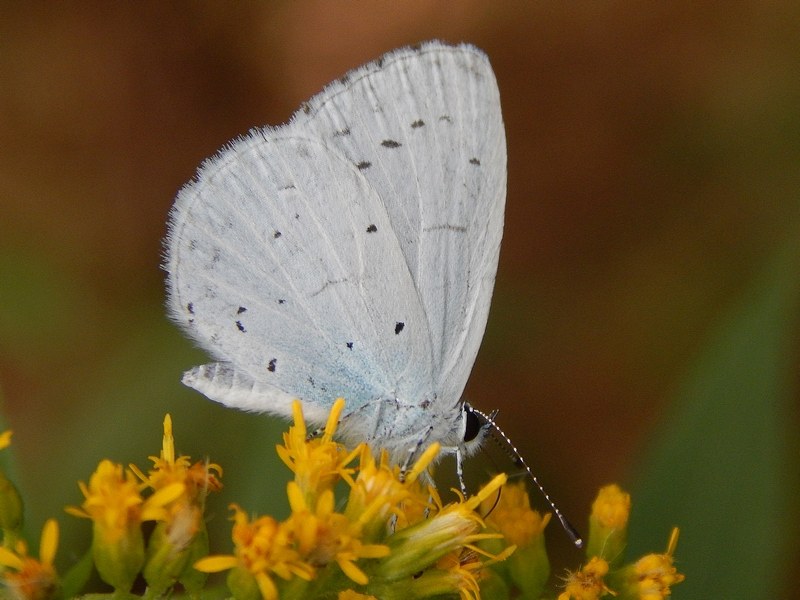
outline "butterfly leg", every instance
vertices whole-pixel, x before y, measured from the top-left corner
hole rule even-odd
[[[325,427],[319,427],[309,432],[308,432],[306,437],[306,441],[308,441],[321,437],[325,430]]]
[[[420,449],[425,442],[429,437],[434,427],[429,427],[422,436],[421,435],[413,447],[409,451],[404,462],[403,463],[400,470],[399,479],[401,482],[405,482],[406,474],[410,471],[413,464],[419,454]]]
[[[456,474],[458,479],[460,490],[465,499],[467,497],[467,493],[466,486],[464,482],[463,471],[463,456],[461,450],[461,448],[457,446],[455,450]]]

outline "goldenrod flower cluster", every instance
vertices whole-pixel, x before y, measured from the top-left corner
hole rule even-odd
[[[166,594],[179,582],[189,593],[199,593],[205,583],[205,577],[192,568],[193,561],[209,553],[204,516],[206,493],[220,490],[221,467],[201,461],[193,464],[187,456],[175,457],[171,418],[168,414],[164,421],[164,435],[160,457],[152,456],[153,468],[146,474],[132,464],[127,469],[108,460],[101,461],[88,483],[78,483],[85,500],[79,507],[70,506],[65,509],[71,515],[91,519],[93,532],[91,552],[95,568],[102,579],[119,593],[129,593],[140,573],[146,582],[149,595],[156,597]],[[145,541],[143,526],[147,522],[155,522],[155,527]]]
[[[342,597],[423,598],[455,593],[466,599],[480,597],[479,577],[486,561],[506,557],[490,555],[475,543],[500,535],[483,533],[484,523],[475,511],[483,499],[496,493],[506,478],[499,475],[476,496],[443,507],[434,488],[420,483],[420,476],[438,454],[438,445],[430,446],[403,477],[398,467],[390,465],[384,453],[377,459],[365,443],[350,452],[332,439],[344,404],[340,399],[334,406],[323,435],[309,439],[299,402],[294,404],[294,422],[277,453],[295,476],[286,488],[292,514],[281,523],[270,517],[249,518],[241,508],[234,505],[233,554],[208,557],[197,562],[195,568],[208,572],[229,570],[228,585],[235,598],[257,599]],[[341,510],[336,510],[334,487],[340,480],[346,482],[350,492]]]
[[[596,600],[600,598],[615,598],[619,600],[661,600],[671,594],[671,586],[684,581],[684,575],[678,573],[672,562],[678,536],[678,528],[673,529],[665,554],[648,554],[631,564],[624,564],[624,555],[627,536],[627,526],[631,503],[630,496],[616,485],[608,485],[601,489],[592,507],[589,538],[586,550],[588,561],[581,569],[567,574],[563,593],[558,596],[558,600]]]
[[[54,565],[58,541],[58,523],[52,518],[43,528],[38,559],[30,556],[20,534],[22,502],[15,488],[0,472],[0,526],[4,535],[0,553],[0,577],[8,595],[18,600],[53,600],[82,594],[92,567],[115,592],[106,596],[157,598],[184,594],[197,599],[206,588],[207,573],[227,571],[227,589],[236,600],[336,599],[341,600],[459,598],[463,600],[556,597],[560,600],[592,600],[603,598],[658,600],[669,596],[671,587],[684,579],[673,565],[677,528],[664,554],[651,554],[627,565],[623,560],[631,498],[616,486],[604,487],[593,505],[585,566],[566,575],[554,591],[543,535],[550,518],[531,509],[524,484],[507,484],[505,475],[498,475],[474,495],[444,505],[427,472],[440,449],[432,443],[406,473],[364,443],[350,451],[333,439],[344,404],[342,399],[335,402],[323,434],[309,437],[299,401],[293,405],[294,422],[276,451],[295,477],[285,487],[292,513],[284,520],[249,514],[244,508],[232,503],[231,554],[210,555],[204,512],[206,495],[221,490],[222,469],[216,464],[175,456],[171,418],[165,417],[162,449],[148,473],[103,459],[87,483],[78,483],[84,499],[81,505],[67,507],[68,514],[92,520],[92,544],[88,555],[60,578]],[[0,435],[0,449],[10,444],[10,433]],[[347,498],[336,498],[343,488]]]

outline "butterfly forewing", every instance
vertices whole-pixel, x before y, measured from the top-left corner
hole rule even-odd
[[[400,50],[345,77],[346,90],[335,84],[308,103],[306,110],[297,114],[297,122],[311,127],[328,143],[356,165],[383,200],[426,313],[426,325],[433,354],[436,393],[447,402],[455,402],[461,395],[483,336],[493,288],[502,233],[506,186],[506,145],[496,81],[485,54],[470,46],[449,47],[434,42],[415,50]]]

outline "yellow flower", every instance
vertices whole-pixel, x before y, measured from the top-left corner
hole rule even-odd
[[[4,449],[9,446],[10,446],[11,442],[11,438],[13,433],[12,430],[5,430],[0,436],[0,450]]]
[[[474,544],[480,540],[500,538],[500,534],[486,533],[477,533],[485,526],[475,510],[481,502],[492,496],[506,481],[506,474],[500,474],[480,490],[477,495],[439,508],[438,512],[429,518],[396,533],[387,539],[393,553],[380,563],[378,570],[383,579],[396,580],[418,573],[448,554],[466,548],[481,552]]]
[[[366,585],[370,578],[354,563],[361,558],[380,558],[389,555],[389,547],[381,544],[364,544],[361,539],[363,527],[360,521],[351,521],[346,515],[334,512],[334,495],[332,490],[326,490],[319,496],[316,508],[313,512],[306,504],[299,486],[294,482],[289,482],[288,493],[292,514],[287,523],[292,531],[301,555],[312,565],[321,568],[335,561],[344,573],[352,580],[360,585]]]
[[[409,597],[422,598],[446,595],[447,597],[457,592],[462,600],[480,600],[481,594],[480,584],[491,574],[491,570],[487,568],[490,564],[505,560],[514,552],[514,547],[509,547],[498,555],[494,556],[472,546],[466,546],[446,554],[437,560],[434,565],[420,573],[414,575],[407,583]],[[394,585],[402,585],[399,581]]]
[[[333,486],[341,477],[352,483],[351,470],[345,467],[360,451],[359,447],[349,454],[344,446],[333,441],[339,418],[344,407],[344,400],[340,398],[333,405],[323,435],[309,440],[300,402],[296,401],[292,404],[294,424],[284,436],[284,445],[276,448],[280,458],[295,475],[295,479],[310,505],[314,504],[314,496]]]
[[[673,556],[677,543],[679,532],[678,528],[674,528],[671,533],[666,552],[662,554],[649,554],[638,560],[633,566],[633,573],[629,575],[632,581],[628,589],[635,589],[640,600],[661,600],[671,594],[671,586],[684,581],[685,576],[677,571],[673,564]]]
[[[505,475],[498,476],[475,496],[443,507],[435,490],[431,490],[434,506],[423,495],[419,480],[439,451],[438,443],[425,450],[403,478],[398,467],[389,465],[386,453],[381,453],[379,461],[365,444],[350,454],[332,440],[342,405],[341,399],[334,406],[323,436],[308,440],[299,403],[294,404],[295,423],[277,451],[296,476],[286,487],[292,514],[283,522],[263,516],[251,522],[237,506],[234,510],[233,555],[211,556],[197,561],[194,568],[206,572],[229,570],[228,585],[235,597],[275,599],[284,589],[295,597],[323,591],[322,584],[333,586],[324,590],[328,594],[341,590],[343,598],[353,597],[350,581],[363,587],[358,591],[378,598],[414,590],[411,598],[459,592],[465,600],[477,599],[484,567],[493,560],[503,560],[515,550],[513,546],[495,556],[475,546],[476,542],[503,537],[495,533],[482,533],[485,524],[474,510],[506,481]],[[337,512],[333,484],[341,477],[350,485],[350,496],[344,512]],[[360,471],[355,480],[347,464],[360,454]],[[283,586],[277,578],[292,582]],[[400,520],[407,527],[396,529]],[[411,587],[397,589],[403,583]]]
[[[233,569],[229,579],[229,586],[243,589],[251,585],[249,577],[254,578],[262,597],[266,599],[277,598],[278,590],[272,575],[288,580],[294,576],[309,580],[315,575],[317,570],[335,562],[350,580],[363,585],[370,579],[356,564],[357,559],[384,557],[390,550],[384,545],[365,543],[362,539],[365,520],[381,510],[374,498],[362,506],[365,510],[352,518],[334,511],[333,485],[341,478],[364,491],[364,483],[357,486],[352,477],[353,469],[345,467],[363,450],[360,446],[352,453],[332,440],[345,402],[340,398],[334,404],[323,434],[313,439],[308,438],[300,402],[293,403],[294,424],[284,436],[284,445],[277,447],[278,454],[295,475],[295,480],[289,483],[287,490],[293,514],[281,524],[270,517],[262,517],[251,523],[240,509],[236,508],[233,537],[235,548],[234,555],[207,557],[194,564],[199,571],[211,572]],[[363,502],[369,494],[361,494],[360,498]]]
[[[144,542],[140,523],[151,520],[164,520],[167,515],[165,506],[184,493],[184,484],[175,482],[161,489],[145,500],[141,495],[141,485],[130,470],[123,471],[123,466],[103,459],[87,485],[79,481],[79,486],[85,498],[81,507],[66,507],[67,512],[75,516],[89,518],[93,520],[93,535],[92,552],[97,569],[103,579],[119,591],[128,592],[144,562]]]
[[[471,550],[467,550],[460,553],[456,561],[447,556],[440,560],[437,567],[446,571],[453,580],[453,587],[458,590],[462,600],[480,600],[480,588],[479,583],[485,570],[488,561],[482,561],[478,552]]]
[[[622,490],[618,485],[614,484],[601,488],[593,504],[590,519],[589,536],[585,555],[590,558],[596,556],[605,559],[612,568],[619,567],[624,559],[624,552],[627,542],[627,527],[631,506],[630,495]]]
[[[86,499],[80,507],[67,507],[66,511],[74,516],[91,518],[100,529],[108,543],[113,543],[123,536],[132,528],[138,528],[141,522],[152,520],[162,520],[167,516],[164,506],[185,492],[183,484],[175,483],[167,486],[146,500],[141,495],[141,487],[131,471],[123,471],[123,466],[104,459],[91,476],[89,486],[79,481],[79,488]]]
[[[491,497],[482,502],[481,511],[488,514],[486,518],[487,524],[503,534],[506,541],[521,548],[528,546],[534,539],[542,535],[551,518],[551,514],[542,515],[536,511],[531,509],[525,482],[521,481],[514,483],[508,483],[502,487],[499,498]]]
[[[253,577],[263,598],[267,600],[274,600],[278,598],[278,590],[271,576],[275,575],[286,580],[294,576],[309,580],[315,575],[315,569],[301,558],[300,554],[294,547],[291,529],[284,523],[280,523],[268,516],[262,516],[253,521],[236,505],[232,505],[234,526],[232,536],[235,547],[234,554],[211,556],[199,560],[194,565],[197,570],[204,572],[217,572],[230,569],[234,569],[228,583],[232,592],[237,595],[236,585],[246,585],[247,576]]]
[[[380,460],[376,462],[373,452],[368,446],[362,445],[357,478],[351,488],[344,514],[352,521],[360,523],[363,527],[363,538],[369,540],[376,540],[385,537],[389,520],[393,519],[395,529],[402,529],[410,523],[420,521],[431,507],[428,501],[430,494],[424,493],[414,474],[401,482],[399,476],[399,467],[389,465],[387,452],[381,452]],[[428,456],[423,452],[423,459],[427,460]]]
[[[564,591],[558,596],[558,600],[596,600],[608,593],[613,593],[604,583],[603,579],[607,574],[609,570],[609,564],[601,558],[593,557],[581,570],[573,573],[568,574]]]
[[[545,546],[544,531],[551,518],[550,513],[543,515],[531,509],[525,481],[514,483],[507,483],[501,488],[500,493],[483,501],[481,507],[482,512],[487,514],[486,521],[489,526],[503,535],[505,544],[517,545],[517,550],[510,559],[496,570],[506,574],[525,597],[540,597],[550,575],[550,565]],[[497,540],[481,544],[487,550],[499,551],[503,547]]]
[[[479,584],[480,570],[484,567],[484,563],[479,559],[478,553],[472,550],[455,551],[445,555],[436,562],[435,567],[425,571],[420,575],[412,579],[410,586],[413,590],[416,597],[426,597],[440,595],[449,595],[457,591],[462,600],[480,600],[480,588]]]
[[[631,504],[630,495],[622,490],[617,484],[611,484],[600,489],[599,493],[592,506],[592,515],[604,529],[620,529],[627,526]]]
[[[17,541],[13,552],[6,547],[0,547],[0,566],[4,567],[2,579],[4,585],[15,600],[45,600],[55,597],[58,590],[58,579],[53,563],[57,549],[59,532],[57,522],[53,519],[49,519],[45,524],[42,531],[39,560],[28,556],[26,544],[22,540]]]
[[[399,483],[402,478],[402,483],[408,495],[394,508],[396,518],[393,522],[393,529],[398,531],[427,519],[436,514],[443,505],[437,489],[433,484],[429,471],[441,448],[440,443],[436,442],[430,445],[418,458],[408,473],[403,474],[399,466],[393,467],[393,473]],[[424,473],[425,477],[419,477]],[[423,483],[424,480],[431,483]]]
[[[201,575],[191,567],[191,561],[208,553],[208,541],[203,513],[207,493],[222,489],[220,481],[222,470],[219,465],[204,460],[192,464],[189,456],[175,456],[173,429],[171,417],[167,413],[163,423],[162,449],[159,457],[151,456],[153,467],[146,476],[134,465],[129,465],[144,485],[153,489],[156,493],[180,487],[183,491],[164,507],[164,515],[151,535],[147,547],[147,560],[143,574],[151,591],[157,594],[164,593],[179,579],[190,592],[199,592],[205,582],[205,575]]]
[[[149,457],[154,467],[146,477],[134,464],[130,466],[140,479],[156,491],[166,488],[175,483],[180,483],[184,485],[184,497],[194,503],[202,503],[208,492],[221,490],[222,486],[219,479],[222,475],[222,469],[218,464],[199,461],[192,465],[189,456],[175,456],[173,431],[171,416],[166,414],[163,424],[163,433],[162,449],[159,457],[153,456]]]

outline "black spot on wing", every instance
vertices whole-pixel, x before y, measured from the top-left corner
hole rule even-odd
[[[395,330],[394,330],[396,335],[400,333],[403,330],[405,326],[404,322],[396,322],[395,326]]]
[[[278,304],[281,305],[285,303],[285,299],[278,299]]]
[[[268,363],[267,370],[274,373],[276,370],[276,366],[277,360],[276,358],[272,358]]]
[[[371,224],[366,228],[367,233],[372,233],[377,232],[377,228],[375,224]]]
[[[241,314],[247,311],[247,308],[242,306],[239,306],[237,310],[237,315],[240,314]]]
[[[239,331],[245,334],[246,330],[241,321],[236,320],[236,325]]]
[[[358,163],[357,162],[356,167],[360,170],[365,170],[371,167],[372,163],[368,161],[362,161]]]
[[[347,342],[346,345],[348,349],[352,350],[353,348],[353,342]]]
[[[421,119],[419,119],[411,123],[411,127],[415,129],[418,128],[425,126],[425,122]]]
[[[186,307],[188,312],[191,314],[194,314],[194,306],[192,302],[189,302]]]
[[[481,164],[479,159],[478,159],[474,157],[469,160],[469,162],[470,164],[478,166]]]
[[[349,127],[339,130],[335,131],[333,135],[335,137],[343,137],[348,136],[352,133]]]
[[[282,232],[276,230],[273,235],[274,239],[280,238],[282,236]]]
[[[439,121],[446,121],[444,122],[452,123],[452,117],[448,115],[442,115],[439,117]]]
[[[394,140],[388,139],[387,140],[383,140],[381,143],[382,146],[390,149],[394,149],[402,146],[402,144]]]

